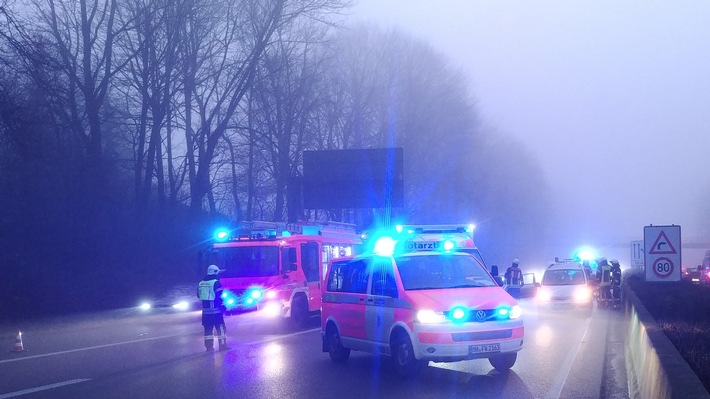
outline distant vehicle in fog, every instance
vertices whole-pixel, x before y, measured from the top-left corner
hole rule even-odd
[[[701,265],[696,266],[698,267],[692,268],[686,268],[683,272],[682,279],[693,283],[710,285],[710,270],[706,269]]]

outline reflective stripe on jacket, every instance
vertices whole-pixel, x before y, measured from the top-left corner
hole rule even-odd
[[[517,288],[522,286],[522,271],[518,268],[514,268],[512,267],[508,269],[509,279],[508,285],[512,288]]]
[[[609,265],[603,265],[602,268],[601,279],[600,284],[603,285],[610,285],[611,283],[611,266]]]

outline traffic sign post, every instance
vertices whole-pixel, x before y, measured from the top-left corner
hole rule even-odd
[[[680,281],[681,277],[681,227],[676,225],[666,226],[644,226],[644,234],[643,251],[646,268],[645,276],[647,281]],[[632,248],[632,260],[633,258],[633,246]]]

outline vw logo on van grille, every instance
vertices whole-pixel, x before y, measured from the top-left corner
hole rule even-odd
[[[462,322],[484,322],[491,319],[495,317],[495,310],[487,309],[478,309],[466,308],[466,315],[464,319],[457,319],[457,321]],[[451,311],[445,311],[444,313],[447,318],[453,318]]]

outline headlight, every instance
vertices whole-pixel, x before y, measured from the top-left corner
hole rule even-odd
[[[181,301],[172,305],[173,308],[177,310],[187,310],[189,307],[189,303],[185,301]]]
[[[522,310],[519,305],[515,305],[511,307],[507,306],[502,306],[496,309],[496,317],[499,319],[516,319],[521,317]]]
[[[537,294],[537,299],[541,301],[550,301],[551,297],[551,292],[548,290],[544,289],[540,289]]]
[[[519,305],[515,305],[510,309],[509,316],[510,319],[517,319],[521,317],[522,315],[522,309]]]
[[[258,300],[262,295],[262,291],[259,289],[253,289],[250,293],[249,295],[251,299]]]
[[[144,302],[140,304],[139,307],[141,310],[146,311],[150,310],[152,306],[149,302]]]
[[[277,295],[277,292],[272,290],[273,291],[267,291],[265,295],[266,298],[269,299],[275,299]]]
[[[442,312],[437,312],[430,310],[421,310],[417,312],[416,317],[419,322],[424,324],[441,323],[445,322],[446,318]]]
[[[574,297],[575,301],[580,302],[587,302],[591,300],[591,290],[587,287],[583,287],[575,290],[574,295]]]

